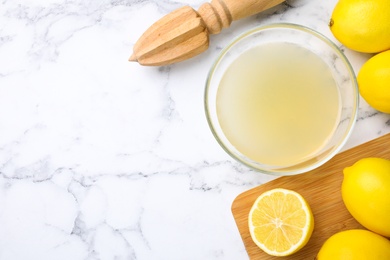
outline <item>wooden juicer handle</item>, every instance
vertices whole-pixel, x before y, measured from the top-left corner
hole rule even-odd
[[[180,8],[163,17],[151,26],[140,38],[133,47],[133,54],[128,61],[136,61],[142,65],[151,66],[163,66],[182,61],[198,55],[207,49],[209,45],[209,34],[217,34],[224,28],[229,27],[232,22],[258,13],[277,5],[285,0],[212,0],[211,2],[202,4],[197,12],[188,5]]]

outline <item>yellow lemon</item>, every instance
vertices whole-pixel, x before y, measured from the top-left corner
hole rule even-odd
[[[390,237],[390,161],[382,158],[364,158],[359,160],[351,166],[344,169],[344,177],[341,189],[342,197],[346,207],[353,217],[363,226],[372,231],[384,236]]]
[[[260,195],[254,203],[250,211],[248,221],[250,233],[253,240],[257,246],[269,255],[278,256],[283,256],[290,255],[296,252],[306,245],[310,238],[314,227],[314,219],[310,208],[308,204],[300,194],[294,191],[285,189],[278,188],[267,191]]]
[[[367,230],[357,229],[352,229],[350,230],[342,231],[335,234],[328,238],[322,246],[317,256],[316,260],[351,260],[355,259],[368,260],[379,260],[390,259],[390,241],[387,239],[379,235]]]
[[[335,37],[343,44],[350,49],[361,52],[370,53],[375,53],[384,51],[390,49],[390,4],[388,0],[339,0],[333,11],[330,22],[330,29]]]
[[[360,94],[366,101],[368,104],[377,110],[386,113],[390,113],[390,50],[378,54],[369,59],[362,67],[359,72],[357,78]],[[390,1],[389,4],[390,7]]]

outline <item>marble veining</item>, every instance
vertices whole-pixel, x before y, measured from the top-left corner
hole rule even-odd
[[[2,0],[0,7],[0,260],[37,259],[41,260],[154,259],[248,259],[230,210],[233,199],[241,192],[276,178],[252,171],[229,157],[218,145],[208,128],[203,106],[204,85],[209,68],[218,54],[231,40],[250,28],[273,22],[293,22],[316,29],[334,41],[345,53],[357,74],[362,64],[371,56],[348,50],[335,40],[328,28],[329,17],[337,0],[290,0],[260,14],[235,22],[219,34],[211,36],[209,50],[190,60],[164,67],[144,67],[127,61],[138,38],[151,24],[164,15],[184,5],[189,5],[197,9],[204,1],[111,0],[93,1],[65,0]],[[344,150],[390,132],[390,116],[376,111],[361,99],[358,119],[354,130]]]

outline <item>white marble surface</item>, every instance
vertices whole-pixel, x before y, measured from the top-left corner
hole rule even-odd
[[[184,5],[190,5],[196,9],[204,1],[196,0],[125,0],[1,0],[0,5],[0,260],[121,259],[248,259],[247,255],[230,211],[232,201],[240,193],[274,178],[251,171],[234,161],[221,149],[213,138],[205,119],[203,104],[204,84],[209,68],[221,49],[231,40],[246,30],[255,26],[279,21],[299,23],[316,29],[334,40],[327,25],[336,0],[291,0],[264,13],[234,23],[220,34],[212,36],[209,50],[196,58],[167,67],[145,67],[126,61],[132,52],[132,47],[141,34],[156,20],[171,11]],[[361,100],[358,121],[346,149],[390,132],[390,115],[378,113]],[[341,45],[357,72],[369,56],[346,50]]]

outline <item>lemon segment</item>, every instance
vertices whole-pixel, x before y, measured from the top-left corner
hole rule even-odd
[[[366,228],[374,232],[384,236],[390,237],[390,160],[379,158],[365,158],[359,160],[354,165],[344,168],[344,177],[341,188],[342,198],[346,207],[353,217],[362,225]]]
[[[330,30],[336,38],[338,40],[347,47],[358,52],[373,53],[378,53],[390,49],[390,5],[388,0],[339,0],[334,8],[331,18],[330,25]]]
[[[250,235],[257,246],[269,255],[278,256],[285,256],[290,255],[296,252],[306,245],[310,238],[314,227],[314,219],[310,207],[303,197],[297,192],[290,190],[278,188],[267,191],[260,195],[254,203],[250,211],[248,221]]]
[[[357,78],[359,89],[360,94],[370,106],[379,111],[385,113],[390,113],[390,50],[378,54],[369,59],[361,68],[358,74]]]

